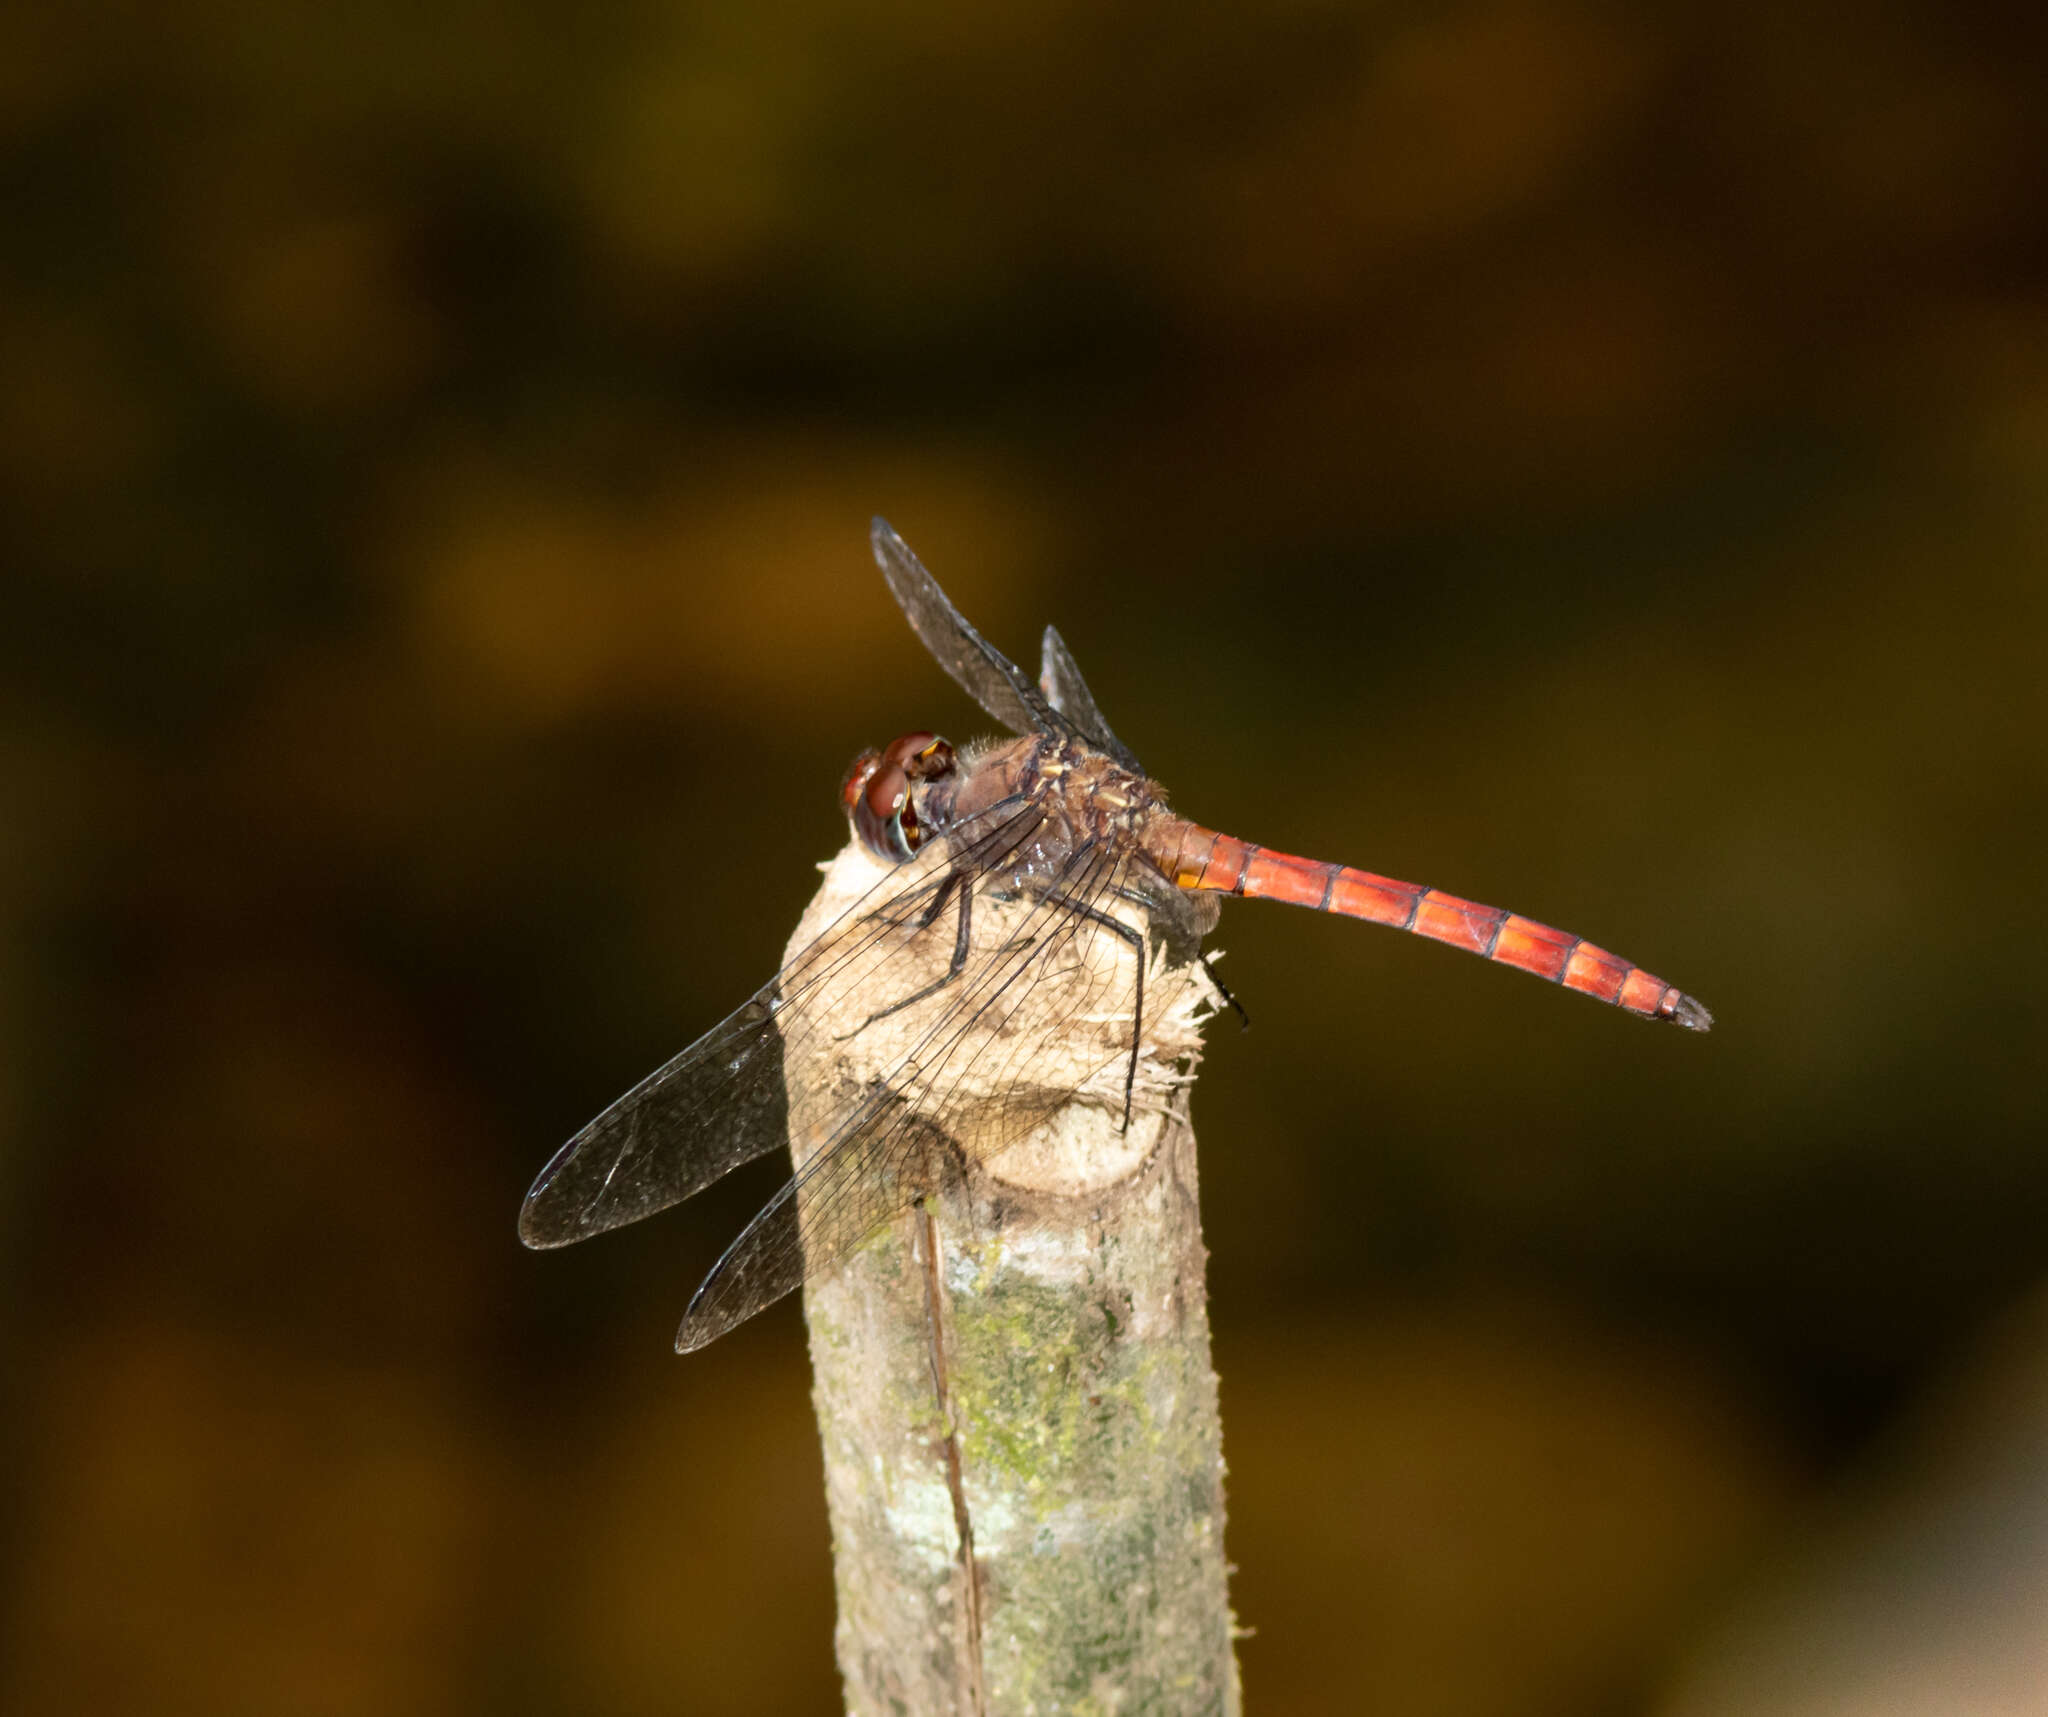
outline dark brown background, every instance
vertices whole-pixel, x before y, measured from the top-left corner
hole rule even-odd
[[[1272,906],[1231,909],[1219,939],[1256,1029],[1218,1032],[1197,1100],[1250,1711],[1645,1712],[1716,1615],[2048,1264],[2041,1072],[2048,403],[2040,8],[1979,4],[1197,6],[182,3],[14,9],[0,26],[0,487],[9,524],[0,713],[5,1292],[11,1519],[0,1701],[40,1712],[819,1712],[834,1707],[829,1554],[793,1306],[684,1362],[666,1348],[690,1286],[773,1183],[764,1169],[659,1222],[553,1257],[514,1244],[518,1198],[559,1140],[764,979],[842,828],[833,789],[854,750],[924,724],[966,739],[986,725],[914,644],[866,556],[867,516],[887,512],[984,630],[1021,657],[1056,617],[1120,731],[1190,813],[1251,838],[1444,886],[1583,932],[1701,994],[1722,1021],[1709,1039],[1653,1029],[1438,948]]]

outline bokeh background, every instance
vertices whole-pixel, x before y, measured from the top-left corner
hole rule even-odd
[[[0,1164],[7,1491],[0,1703],[17,1712],[776,1713],[834,1709],[829,1550],[794,1306],[683,1362],[667,1346],[690,1287],[775,1181],[766,1164],[666,1218],[560,1255],[523,1254],[512,1229],[525,1184],[563,1137],[761,983],[843,830],[833,791],[854,750],[925,724],[965,739],[988,725],[914,644],[866,556],[867,517],[886,512],[985,631],[1022,658],[1056,618],[1115,725],[1190,813],[1250,838],[1441,885],[1581,931],[1679,981],[1719,1013],[1711,1038],[1655,1030],[1430,945],[1271,906],[1230,910],[1219,939],[1255,1029],[1217,1029],[1197,1100],[1248,1711],[1468,1716],[2048,1710],[2048,1222],[2040,837],[2048,830],[2048,210],[2040,7],[1989,0],[1034,6],[49,0],[0,13],[0,486],[8,532],[0,629]]]

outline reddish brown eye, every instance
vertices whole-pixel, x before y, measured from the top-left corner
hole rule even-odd
[[[950,743],[926,731],[902,736],[881,752],[865,751],[855,760],[842,785],[842,802],[863,845],[876,857],[895,864],[909,858],[921,844],[926,833],[910,795],[911,783],[936,780],[953,772],[956,757]]]
[[[917,732],[899,737],[883,753],[886,762],[899,765],[912,781],[927,781],[940,778],[952,772],[955,762],[954,749],[947,740],[927,732]]]
[[[904,817],[908,807],[908,779],[901,765],[879,758],[852,811],[853,827],[867,849],[877,857],[892,863],[907,859],[915,847],[915,821],[913,816],[907,829]]]
[[[875,748],[869,747],[860,752],[850,765],[843,779],[840,794],[844,811],[851,817],[862,799],[869,783],[881,762],[881,752]]]

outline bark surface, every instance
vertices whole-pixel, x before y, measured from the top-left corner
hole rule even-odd
[[[1188,1087],[1215,992],[1201,971],[1147,956],[1143,1044],[1130,1127],[1123,1126],[1135,951],[1110,934],[1086,938],[1033,989],[1031,1017],[1008,1019],[1005,1033],[1031,1047],[1027,1079],[1080,1093],[984,1164],[939,1146],[947,1168],[925,1199],[804,1290],[838,1586],[837,1646],[848,1711],[859,1717],[1049,1717],[1053,1713],[1235,1714],[1240,1706],[1224,1557],[1220,1429],[1208,1329]],[[801,1168],[828,1115],[948,1004],[946,991],[897,1016],[812,1035],[817,1048],[788,1065],[792,1150]],[[805,947],[878,880],[878,867],[855,845],[834,860],[790,947]],[[1012,934],[1019,909],[976,903],[976,950]],[[1045,1037],[1073,1000],[1123,994],[1122,1015],[1097,1006]],[[933,935],[933,976],[944,971],[953,936],[943,925]]]

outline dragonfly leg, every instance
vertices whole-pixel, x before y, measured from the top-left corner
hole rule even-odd
[[[1136,957],[1136,988],[1131,1049],[1127,1067],[1123,1123],[1119,1131],[1127,1132],[1131,1121],[1135,1080],[1142,1039],[1144,976],[1146,961],[1145,939],[1140,933],[1118,918],[1077,901],[1068,900],[1063,904],[1074,915],[1102,926],[1131,946]]]
[[[1243,1030],[1249,1030],[1250,1023],[1248,1014],[1240,1001],[1217,974],[1207,954],[1197,956],[1201,965],[1210,982],[1221,996],[1223,1000],[1238,1016]]]
[[[954,947],[948,970],[938,978],[914,993],[872,1014],[857,1027],[836,1041],[845,1041],[877,1022],[931,996],[958,979],[965,967],[971,943],[971,903],[973,890],[964,885],[964,874],[956,870],[947,875],[931,903],[919,917],[917,927],[921,931],[932,927],[950,895],[957,893],[959,901],[958,923]]]
[[[1249,1029],[1249,1013],[1217,974],[1208,956],[1198,948],[1206,927],[1197,914],[1189,912],[1190,896],[1160,877],[1155,877],[1149,889],[1140,881],[1123,883],[1115,890],[1119,897],[1148,909],[1155,927],[1163,936],[1171,958],[1198,961],[1225,1004],[1238,1015],[1243,1029]]]

